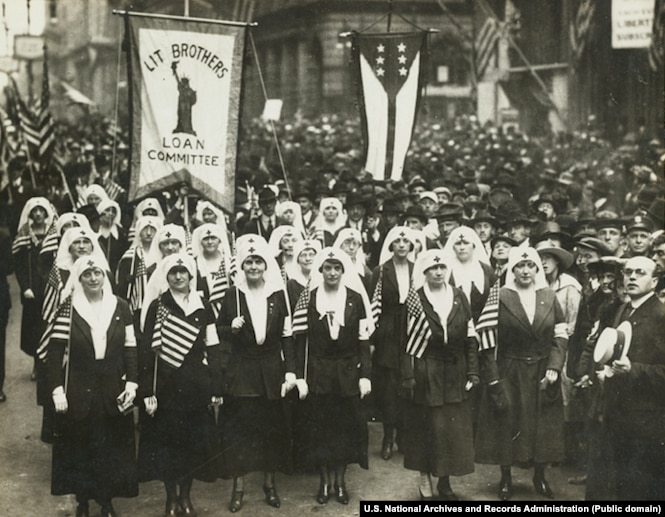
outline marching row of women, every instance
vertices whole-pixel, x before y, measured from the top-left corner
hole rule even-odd
[[[487,326],[485,302],[496,279],[477,235],[465,226],[453,231],[444,249],[424,250],[416,232],[397,225],[387,234],[378,267],[371,274],[365,267],[358,230],[340,229],[334,246],[324,247],[292,226],[276,227],[269,242],[254,234],[230,239],[221,214],[209,202],[201,207],[202,224],[190,234],[181,226],[163,223],[158,204],[146,199],[137,209],[132,246],[115,254],[113,206],[109,207],[107,232],[93,232],[79,213],[56,217],[46,199],[34,198],[26,204],[14,250],[24,306],[22,347],[43,361],[45,374],[38,383],[38,400],[44,407],[43,438],[53,442],[52,494],[77,494],[77,515],[88,515],[89,500],[98,501],[104,515],[115,515],[111,499],[138,495],[138,481],[161,480],[166,492],[165,515],[197,515],[189,495],[194,480],[234,479],[229,511],[242,509],[246,473],[263,471],[265,503],[280,507],[274,473],[308,468],[321,474],[316,501],[349,503],[345,474],[349,463],[368,468],[367,423],[360,401],[373,391],[384,422],[383,455],[389,455],[397,438],[408,470],[420,471],[420,497],[433,497],[432,476],[436,476],[439,498],[457,500],[448,478],[472,473],[475,461],[501,465],[500,495],[511,496],[510,465],[534,465],[534,487],[539,494],[554,497],[545,476],[545,465],[563,458],[563,410],[559,373],[563,365],[567,338],[563,315],[553,291],[547,287],[539,254],[531,248],[512,248],[505,283],[493,303],[502,307],[494,323]],[[138,405],[140,436],[137,460],[132,411]],[[497,349],[490,335],[498,329],[503,345]],[[43,313],[46,329],[38,327]]]

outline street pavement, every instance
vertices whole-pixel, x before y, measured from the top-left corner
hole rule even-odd
[[[12,276],[10,282],[14,306],[11,311],[7,335],[7,372],[4,391],[9,399],[0,405],[0,515],[23,517],[64,517],[75,515],[75,496],[51,496],[50,488],[51,446],[40,442],[41,408],[36,405],[35,383],[30,381],[33,360],[21,352],[19,346],[21,310],[16,282]],[[347,507],[332,500],[325,506],[318,505],[315,498],[319,483],[317,474],[276,475],[276,484],[282,503],[280,510],[267,506],[263,498],[261,472],[246,477],[244,506],[238,515],[264,517],[281,515],[358,516],[360,500],[414,501],[418,499],[418,473],[403,469],[403,456],[397,452],[390,461],[383,461],[379,455],[382,433],[381,424],[372,422],[370,426],[370,467],[368,471],[352,465],[347,473],[347,485],[351,498]],[[476,465],[476,473],[451,480],[452,489],[465,501],[496,501],[498,470],[496,466]],[[155,517],[163,515],[165,498],[161,482],[148,482],[140,485],[140,495],[134,499],[114,499],[114,507],[120,517]],[[200,517],[230,516],[227,506],[231,493],[232,481],[220,480],[214,483],[194,482],[191,498]],[[571,468],[565,466],[548,468],[547,475],[558,501],[581,501],[584,497],[584,487],[567,484],[567,478],[578,473]],[[531,481],[533,471],[513,468],[514,501],[552,502],[535,493]],[[98,506],[91,504],[91,515],[99,515]]]

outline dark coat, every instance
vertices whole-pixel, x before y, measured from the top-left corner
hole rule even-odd
[[[372,298],[380,277],[382,277],[382,313],[371,341],[375,348],[372,360],[374,365],[398,370],[400,365],[400,359],[406,345],[406,304],[399,304],[399,292],[395,268],[393,260],[389,260],[382,265],[375,268],[372,277],[370,293]],[[413,263],[408,262],[409,282],[413,272]]]
[[[310,393],[321,395],[331,394],[343,397],[355,397],[359,395],[358,382],[360,378],[370,378],[371,366],[370,361],[369,342],[359,340],[360,320],[366,318],[365,308],[360,294],[347,288],[347,298],[344,318],[345,326],[341,327],[338,339],[334,341],[330,337],[327,320],[319,318],[316,308],[316,289],[312,290],[308,311],[308,320],[309,330],[307,334],[299,334],[296,339],[296,373],[298,378],[304,378],[308,383]],[[305,372],[305,360],[307,356],[307,371]]]
[[[226,380],[226,393],[235,397],[245,397],[262,396],[274,401],[280,399],[280,389],[286,372],[295,372],[295,358],[292,337],[282,337],[285,318],[289,316],[283,291],[276,291],[267,297],[267,322],[265,343],[257,344],[245,294],[234,287],[227,290],[217,322],[218,332],[226,350],[230,351]],[[245,319],[245,325],[236,333],[231,332],[231,322],[237,315],[237,295],[240,299],[240,313]]]
[[[105,356],[102,360],[95,360],[95,353],[89,325],[78,313],[74,307],[72,311],[69,362],[69,373],[67,391],[68,407],[67,416],[72,419],[79,420],[86,418],[96,403],[102,402],[105,414],[110,416],[119,415],[115,398],[124,390],[125,381],[138,382],[137,359],[137,348],[125,347],[126,327],[132,325],[132,319],[127,303],[118,298],[116,308],[107,332],[107,346]],[[67,340],[53,339],[48,346],[47,364],[49,389],[51,393],[57,386],[65,385],[65,373],[62,366],[67,344]]]
[[[243,234],[255,234],[264,237],[266,241],[269,241],[271,234],[274,229],[274,225],[271,229],[264,228],[259,217],[249,221],[245,226],[244,225]]]
[[[448,341],[444,340],[443,327],[437,314],[421,288],[418,292],[432,335],[422,358],[412,358],[406,354],[402,355],[402,375],[405,380],[411,378],[415,379],[414,402],[421,405],[434,406],[460,402],[468,398],[469,393],[463,389],[470,375],[479,375],[478,345],[476,339],[468,337],[468,325],[471,318],[471,309],[464,293],[459,289],[452,287],[454,294],[453,304],[447,320]]]
[[[484,282],[482,292],[479,291],[474,284],[472,284],[471,295],[469,301],[471,308],[474,322],[477,322],[488,297],[490,289],[498,279],[491,266],[481,262],[480,264],[483,270],[484,276]],[[451,274],[450,284],[455,286],[456,284],[454,277]]]
[[[118,228],[118,239],[110,235],[108,237],[98,236],[99,246],[106,257],[113,275],[111,278],[115,278],[115,274],[120,260],[125,252],[128,248],[128,244],[126,231],[122,228]]]

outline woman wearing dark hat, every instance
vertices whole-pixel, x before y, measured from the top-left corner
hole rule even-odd
[[[268,247],[247,243],[238,250],[237,261],[240,267],[235,285],[226,292],[217,324],[221,339],[230,350],[225,403],[220,420],[222,467],[224,477],[233,477],[233,489],[229,509],[233,514],[242,508],[245,489],[244,476],[250,472],[263,471],[265,500],[268,505],[279,508],[281,503],[275,487],[275,471],[289,472],[291,468],[291,431],[281,398],[294,387],[296,381],[290,312],[286,302],[284,284],[279,268]]]
[[[406,346],[401,358],[402,393],[408,400],[405,410],[403,436],[404,468],[420,471],[419,491],[422,499],[430,499],[432,495],[431,475],[439,477],[437,487],[440,499],[451,501],[459,500],[450,485],[449,477],[465,475],[474,472],[472,419],[469,391],[480,382],[479,375],[478,346],[473,325],[471,309],[463,292],[448,283],[449,271],[446,265],[447,257],[441,250],[428,250],[419,257],[414,268],[413,283],[432,335],[421,350]]]
[[[296,334],[297,374],[296,382],[301,398],[308,393],[303,409],[308,425],[302,429],[302,438],[294,442],[300,462],[319,469],[320,483],[316,501],[326,505],[334,489],[334,496],[339,503],[348,505],[349,497],[345,481],[347,465],[357,462],[364,470],[368,468],[367,446],[368,442],[367,423],[360,408],[360,400],[371,393],[369,333],[371,312],[358,292],[362,286],[347,255],[340,250],[325,247],[318,256],[314,265],[309,290],[304,291],[294,313],[294,330]]]
[[[197,514],[189,497],[194,478],[213,482],[215,475],[210,467],[216,451],[215,423],[208,408],[222,404],[222,354],[212,309],[209,304],[198,295],[196,289],[196,266],[193,257],[180,252],[165,257],[158,265],[151,279],[154,289],[146,294],[141,314],[141,327],[143,334],[139,349],[140,395],[145,411],[141,416],[141,438],[138,458],[140,479],[144,481],[159,480],[164,483],[166,494],[165,515],[171,517],[183,514],[191,517]]]
[[[508,261],[510,250],[518,244],[511,238],[504,233],[493,238],[491,242],[492,246],[491,259],[491,263],[494,268],[494,272],[498,279],[499,286],[505,285]]]
[[[116,516],[111,500],[116,497],[135,497],[138,493],[133,422],[132,416],[127,412],[132,408],[138,384],[136,343],[131,315],[127,303],[113,295],[106,271],[106,261],[93,256],[85,256],[75,261],[69,283],[73,286],[71,297],[60,305],[46,351],[48,382],[56,412],[60,415],[53,446],[53,456],[51,490],[54,495],[75,494],[77,503],[76,517],[89,516],[88,500],[93,499],[101,505],[101,516],[106,517]]]
[[[497,345],[495,351],[490,348],[483,352],[484,371],[482,379],[488,383],[481,402],[476,443],[476,462],[501,466],[501,473],[498,494],[499,499],[508,500],[513,495],[511,465],[534,465],[533,485],[537,493],[552,499],[554,494],[545,477],[547,463],[558,462],[563,459],[563,405],[560,382],[560,373],[563,368],[568,337],[564,317],[554,292],[548,288],[540,257],[535,249],[515,247],[510,252],[506,285],[499,290],[498,321],[495,328]],[[481,342],[485,341],[481,330]]]
[[[384,242],[379,262],[372,275],[373,310],[381,310],[377,320],[377,328],[372,337],[374,347],[373,362],[374,393],[383,424],[383,437],[380,457],[387,461],[392,457],[394,440],[399,444],[401,439],[402,414],[399,396],[400,380],[400,359],[406,343],[406,300],[411,282],[413,263],[409,259],[409,255],[415,246],[415,239],[412,231],[404,226],[397,226],[389,231]]]

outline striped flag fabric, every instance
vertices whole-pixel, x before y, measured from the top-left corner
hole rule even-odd
[[[411,286],[406,300],[407,310],[407,335],[406,352],[410,355],[421,358],[427,347],[432,334],[427,318],[424,312],[420,298],[415,289]]]
[[[475,39],[474,45],[475,65],[476,77],[480,80],[483,76],[492,59],[495,55],[496,46],[500,37],[500,30],[499,23],[494,17],[488,17],[483,24]]]
[[[292,317],[292,331],[293,335],[305,333],[308,331],[308,312],[311,295],[309,282],[301,294],[296,304]]]
[[[44,321],[51,321],[55,316],[59,307],[61,294],[64,287],[60,270],[55,263],[52,266],[48,276],[44,292],[44,299],[42,303],[42,317]]]
[[[130,309],[133,314],[141,310],[147,284],[147,271],[143,254],[143,251],[139,245],[134,251],[132,277],[133,281],[129,284],[127,296]]]
[[[487,350],[496,348],[498,340],[498,326],[499,304],[499,281],[497,280],[491,288],[486,302],[483,308],[476,324],[476,331],[479,337],[479,346],[480,350]]]
[[[155,332],[159,332],[159,345],[155,345],[154,334],[153,332],[153,348],[159,346],[158,354],[160,359],[170,366],[176,369],[181,367],[185,358],[191,349],[199,334],[199,328],[170,312],[166,309],[167,314],[163,317],[163,321],[159,327],[155,326]]]
[[[665,0],[656,0],[654,12],[653,30],[650,44],[648,48],[648,57],[651,70],[655,73],[662,67],[665,60]]]
[[[48,70],[48,62],[46,45],[44,45],[43,72],[41,100],[39,114],[39,153],[44,165],[45,160],[51,152],[55,141],[55,125],[49,109],[50,97],[50,92]]]
[[[383,273],[383,267],[381,267],[378,281],[373,293],[371,302],[371,306],[372,318],[374,322],[374,326],[377,327],[378,326],[378,322],[382,313],[382,295]]]
[[[125,189],[113,180],[109,178],[105,183],[103,187],[108,196],[111,200],[116,201],[118,197],[125,193],[127,189]]]
[[[36,352],[37,357],[42,361],[46,359],[48,350],[48,346],[51,340],[56,339],[68,341],[70,336],[72,312],[72,299],[69,295],[58,308],[56,316],[49,321],[43,334]]]
[[[229,285],[229,281],[226,274],[224,260],[221,260],[219,270],[210,274],[213,280],[213,284],[208,298],[213,310],[215,318],[217,318],[221,309],[221,305]]]
[[[595,0],[582,0],[579,6],[575,19],[571,22],[570,33],[570,39],[573,65],[577,67],[580,63],[586,47],[591,38],[591,34],[592,23],[596,7]]]
[[[27,232],[20,228],[12,244],[12,252],[15,256],[23,247],[30,247],[32,244],[32,240],[30,236]]]
[[[49,228],[42,242],[41,248],[39,254],[40,255],[50,253],[57,253],[60,237],[57,232],[56,221],[54,221]]]
[[[406,155],[411,142],[421,92],[422,76],[422,59],[426,51],[426,33],[422,32],[403,33],[355,34],[353,48],[357,69],[357,76],[360,87],[358,103],[361,112],[362,126],[365,142],[365,170],[371,173],[375,180],[398,179],[402,177]]]
[[[6,111],[0,108],[0,121],[2,125],[2,129],[4,140],[9,150],[12,155],[18,152],[20,148],[20,144],[17,127],[13,120]]]

